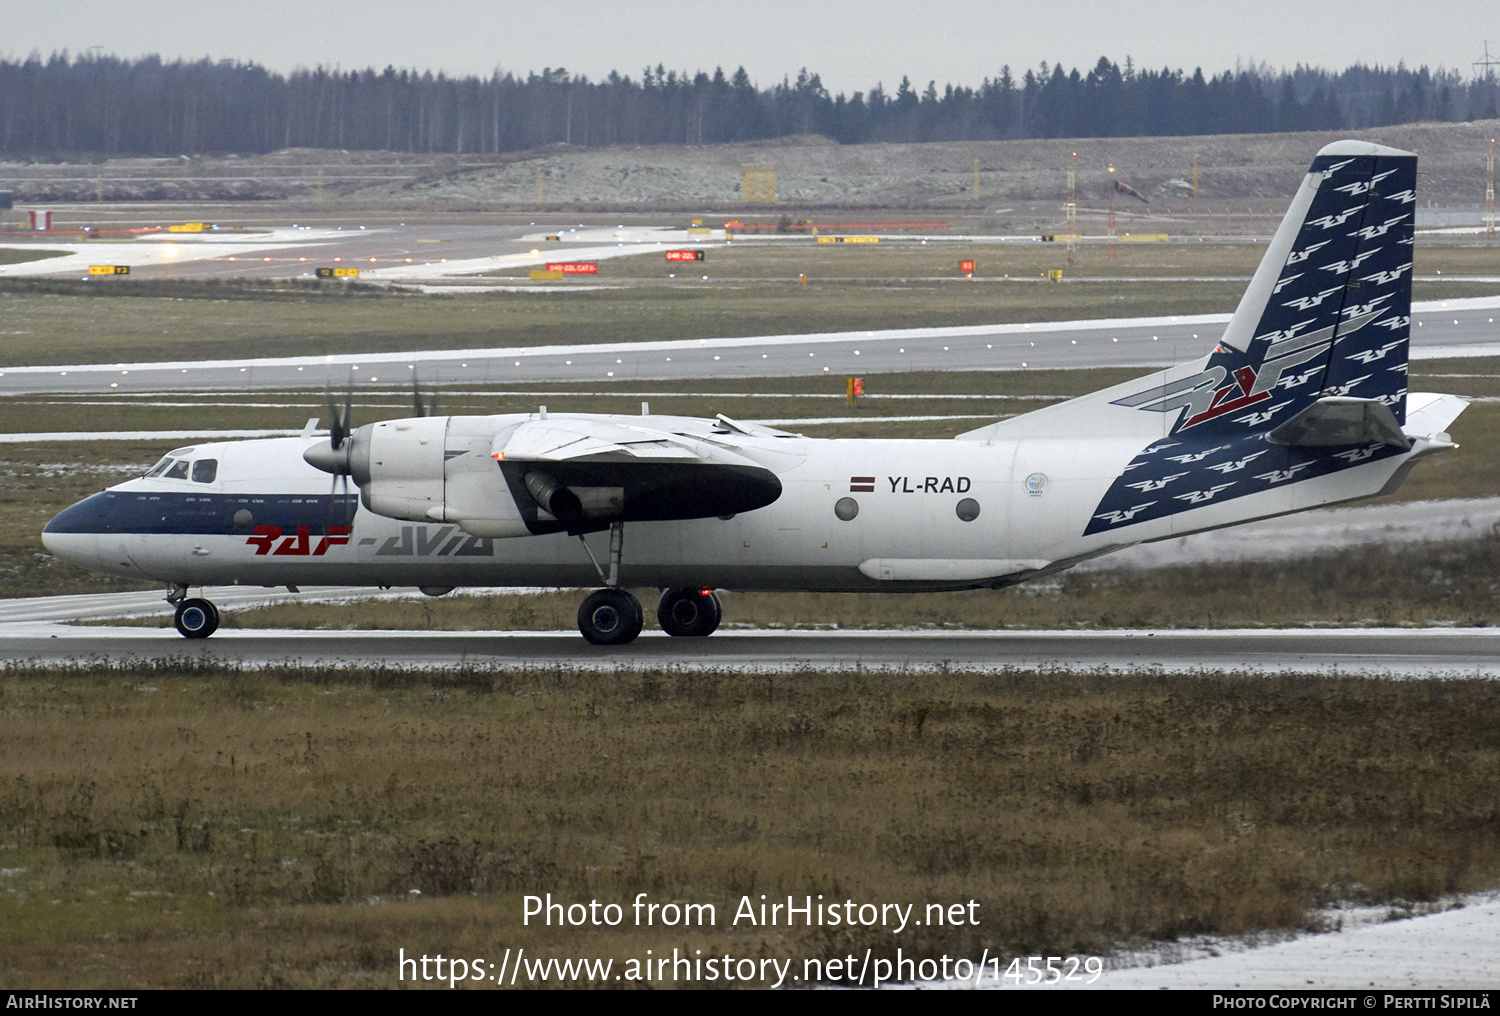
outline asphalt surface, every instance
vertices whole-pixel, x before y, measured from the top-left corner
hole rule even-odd
[[[1192,360],[1209,353],[1222,331],[1228,315],[1191,316],[827,333],[584,345],[427,351],[353,355],[11,367],[0,369],[0,393],[118,393],[175,390],[242,391],[343,385],[347,382],[406,385],[417,368],[424,384],[435,385],[549,381],[569,383],[733,377],[803,376],[813,373],[845,374],[1038,368],[1159,367]],[[1500,298],[1473,298],[1416,305],[1413,316],[1413,357],[1500,354]]]
[[[73,626],[47,621],[20,621],[0,626],[0,655],[11,661],[55,665],[92,661],[118,665],[171,658],[256,667],[281,663],[330,666],[450,667],[455,666],[591,669],[650,667],[689,672],[721,669],[782,672],[804,670],[894,672],[1002,672],[1015,669],[1086,672],[1171,672],[1332,673],[1414,678],[1446,677],[1500,677],[1500,631],[1493,629],[1367,629],[1084,632],[805,632],[723,631],[705,639],[678,639],[648,631],[629,647],[591,647],[577,633],[286,631],[224,629],[207,640],[185,640],[169,629]]]

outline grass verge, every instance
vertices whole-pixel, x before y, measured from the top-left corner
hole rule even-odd
[[[72,252],[60,250],[29,248],[0,248],[0,265],[18,264],[65,256]]]
[[[543,671],[217,672],[164,662],[121,670],[7,671],[0,679],[0,987],[396,986],[396,951],[498,959],[507,947],[533,955],[625,958],[682,951],[801,959],[854,954],[948,956],[1091,953],[1180,935],[1307,927],[1311,909],[1342,899],[1382,904],[1485,888],[1500,879],[1500,834],[1495,777],[1500,691],[1494,682],[1281,677],[798,674],[778,677],[627,670],[608,674]],[[977,924],[904,931],[731,925],[741,896],[906,904],[978,902]],[[522,895],[551,893],[562,902],[654,900],[714,904],[714,926],[601,928],[522,925]]]

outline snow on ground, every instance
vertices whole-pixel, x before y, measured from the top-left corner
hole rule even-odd
[[[1342,919],[1340,930],[1321,934],[1303,934],[1291,940],[1257,947],[1245,940],[1201,940],[1186,947],[1207,954],[1181,962],[1161,962],[1154,965],[1108,970],[1091,987],[1100,989],[1184,988],[1197,989],[1370,989],[1464,989],[1500,987],[1500,893],[1491,892],[1452,901],[1444,912],[1386,922],[1387,908],[1330,913],[1335,921]]]

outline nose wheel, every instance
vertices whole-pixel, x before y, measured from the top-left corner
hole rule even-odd
[[[715,631],[719,624],[722,616],[721,604],[716,594],[710,590],[699,588],[678,588],[664,591],[658,603],[657,616],[661,629],[671,636],[686,637],[704,637]]]
[[[585,639],[596,645],[623,645],[632,642],[639,634],[643,625],[643,612],[639,601],[627,591],[615,588],[604,588],[596,591],[585,599],[578,612],[578,626]]]
[[[189,639],[202,639],[211,636],[220,624],[220,617],[216,607],[209,600],[198,598],[186,598],[177,603],[173,624],[180,634]]]

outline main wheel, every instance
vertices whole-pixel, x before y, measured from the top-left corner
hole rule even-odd
[[[710,590],[698,588],[677,588],[664,591],[658,603],[657,616],[661,629],[671,636],[684,637],[704,637],[715,631],[722,617],[722,611],[717,595]]]
[[[177,605],[173,623],[180,634],[187,638],[198,639],[206,638],[213,634],[219,625],[220,619],[217,609],[209,600],[195,598],[190,598],[182,601]]]
[[[578,626],[585,639],[596,645],[622,645],[630,643],[639,635],[643,625],[643,612],[639,601],[631,594],[623,590],[607,588],[595,591],[583,601],[578,614]]]

